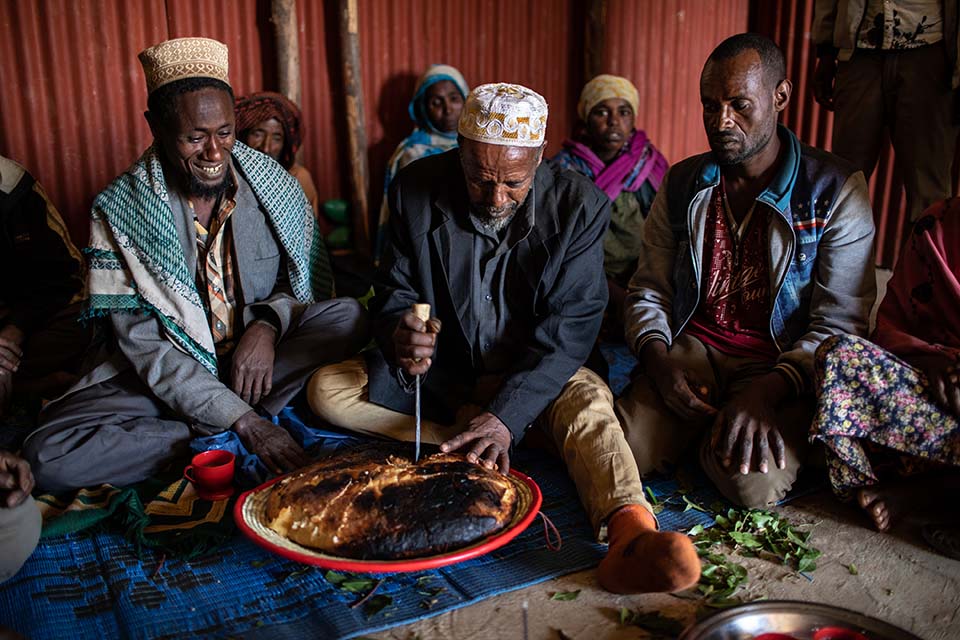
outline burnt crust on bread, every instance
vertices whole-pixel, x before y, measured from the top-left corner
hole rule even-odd
[[[400,559],[439,554],[469,545],[502,529],[512,521],[518,502],[518,492],[513,480],[499,473],[468,462],[462,455],[438,453],[424,457],[415,465],[406,447],[374,445],[358,447],[317,462],[273,485],[266,504],[267,525],[276,532],[301,545],[334,555],[357,559],[376,560]]]

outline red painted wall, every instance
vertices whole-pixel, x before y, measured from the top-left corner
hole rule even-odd
[[[230,47],[231,80],[237,95],[276,87],[275,50],[269,0],[222,0],[199,3],[192,0],[60,0],[0,0],[0,85],[5,89],[0,111],[0,152],[24,164],[45,186],[80,244],[86,241],[88,208],[94,196],[150,144],[150,134],[142,115],[147,103],[137,52],[169,37],[201,35],[221,40]],[[583,36],[586,3],[575,0],[480,0],[457,2],[434,0],[359,0],[361,51],[369,154],[371,207],[375,211],[380,202],[384,166],[395,145],[412,129],[406,110],[417,77],[432,62],[456,65],[472,86],[493,80],[523,83],[543,94],[549,103],[548,154],[555,153],[576,122],[575,106],[583,81]],[[630,76],[642,95],[638,121],[672,162],[705,149],[696,83],[705,55],[725,36],[746,29],[748,0],[609,0],[605,71]],[[336,1],[299,0],[303,113],[305,117],[304,163],[312,173],[322,200],[347,195],[347,150]]]

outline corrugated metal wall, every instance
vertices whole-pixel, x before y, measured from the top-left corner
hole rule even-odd
[[[142,113],[145,107],[143,76],[134,58],[148,44],[160,41],[167,36],[166,12],[163,0],[142,1],[136,4],[95,0],[59,0],[40,3],[3,0],[0,17],[0,86],[4,89],[0,105],[0,152],[24,164],[40,180],[61,210],[75,239],[84,242],[88,233],[86,214],[93,196],[115,175],[135,158],[151,137]]]
[[[5,87],[0,114],[0,152],[22,163],[39,179],[63,213],[74,238],[83,243],[87,234],[87,212],[93,197],[116,175],[130,164],[150,142],[150,133],[142,114],[146,106],[143,75],[136,58],[138,51],[169,37],[204,35],[226,42],[231,49],[231,80],[240,94],[273,83],[272,34],[264,39],[260,34],[268,1],[234,0],[228,3],[197,3],[186,0],[140,0],[136,3],[98,0],[45,0],[41,2],[1,1],[0,11],[0,86]]]
[[[583,2],[572,0],[491,0],[471,2],[451,2],[443,0],[361,0],[359,4],[361,51],[371,179],[371,205],[375,210],[381,203],[385,165],[394,148],[413,128],[406,110],[417,79],[432,62],[450,64],[460,70],[471,87],[488,82],[503,81],[524,84],[542,94],[550,106],[547,135],[549,156],[555,153],[574,123],[575,103],[582,81]]]
[[[636,124],[645,129],[654,143],[672,163],[708,149],[702,122],[699,89],[699,77],[705,60],[714,47],[726,37],[747,30],[749,0],[667,0],[655,2],[639,2],[631,0],[611,0],[608,8],[605,62],[606,71],[633,79],[638,89],[640,100]]]
[[[269,0],[223,0],[201,3],[185,0],[39,0],[35,2],[0,0],[0,59],[16,62],[0,64],[0,86],[7,88],[0,111],[0,152],[22,162],[46,185],[79,242],[85,242],[88,207],[94,195],[135,159],[151,139],[142,115],[146,103],[137,52],[168,37],[203,35],[227,42],[231,52],[231,78],[237,94],[276,88],[275,57]],[[464,3],[433,0],[359,0],[360,32],[369,147],[371,207],[379,207],[384,164],[397,143],[411,130],[406,108],[417,77],[429,63],[444,62],[459,67],[471,85],[497,80],[525,83],[545,95],[551,107],[548,154],[555,153],[576,122],[575,107],[583,79],[583,46],[586,3],[575,0],[478,0]],[[641,93],[640,123],[672,162],[705,149],[697,88],[700,67],[711,48],[725,36],[746,28],[748,0],[609,0],[604,70],[632,77]],[[303,109],[305,120],[304,162],[312,172],[322,199],[345,196],[347,153],[336,1],[300,0],[299,7]]]
[[[151,139],[142,115],[145,105],[142,74],[135,53],[167,37],[202,35],[219,39],[231,48],[231,80],[238,94],[276,86],[275,59],[269,0],[241,0],[201,3],[189,0],[143,1],[133,4],[119,0],[47,0],[29,3],[1,0],[0,57],[18,63],[0,65],[0,86],[21,88],[5,95],[0,117],[0,151],[22,162],[45,184],[79,242],[85,241],[87,209],[93,196],[138,155]],[[379,205],[384,166],[395,145],[411,130],[406,107],[418,75],[433,61],[458,66],[472,85],[497,80],[524,83],[542,93],[551,105],[548,154],[554,153],[575,124],[575,103],[584,79],[582,50],[585,3],[569,0],[490,0],[457,4],[435,0],[361,0],[359,4],[372,205]],[[637,2],[613,0],[609,4],[606,70],[634,78],[641,93],[641,123],[672,161],[704,149],[697,105],[696,78],[707,51],[722,38],[746,25],[746,0]],[[343,121],[336,2],[299,2],[302,81],[305,122],[304,162],[313,174],[322,198],[342,197],[346,192],[346,141]]]
[[[817,105],[813,97],[812,78],[816,61],[815,48],[811,39],[814,0],[781,0],[775,3],[764,0],[753,0],[751,7],[750,30],[769,35],[784,49],[787,59],[788,76],[793,80],[793,95],[784,117],[784,123],[796,132],[802,141],[810,145],[830,150],[834,114]],[[876,243],[878,264],[889,268],[894,264],[909,224],[902,182],[895,165],[893,150],[888,139],[870,181],[870,191],[877,229]]]

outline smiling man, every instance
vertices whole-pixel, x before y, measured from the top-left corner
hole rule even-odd
[[[627,283],[636,269],[642,240],[644,223],[668,166],[666,159],[654,146],[644,131],[635,127],[640,96],[636,87],[626,78],[603,73],[584,85],[578,104],[579,123],[576,136],[563,142],[563,148],[551,161],[566,169],[570,169],[590,178],[612,201],[610,225],[603,241],[604,265],[609,293],[608,308],[604,325],[605,337],[619,340],[623,334],[622,319]]]
[[[584,177],[541,163],[548,108],[542,97],[524,86],[498,83],[479,86],[469,96],[459,122],[460,149],[423,159],[399,174],[390,191],[390,238],[372,305],[378,349],[369,351],[366,360],[358,358],[318,370],[307,387],[313,411],[337,426],[407,441],[414,439],[414,379],[421,375],[425,441],[440,444],[443,451],[461,451],[470,461],[508,473],[512,448],[532,425],[543,431],[560,452],[599,537],[610,542],[598,576],[603,587],[620,593],[681,590],[697,582],[700,564],[690,539],[678,533],[658,532],[630,451],[614,413],[612,393],[597,375],[583,367],[598,332],[608,293],[602,273],[602,240],[609,218],[609,200]],[[413,303],[430,303],[435,317],[424,323],[409,311]]]
[[[808,452],[806,443],[814,406],[811,390],[814,351],[826,337],[838,334],[864,335],[875,294],[872,215],[863,174],[833,155],[802,144],[776,120],[789,102],[792,85],[786,78],[783,54],[770,39],[754,34],[741,34],[723,41],[707,59],[700,81],[703,120],[711,151],[678,163],[668,172],[647,222],[638,270],[629,284],[625,334],[644,370],[618,402],[617,409],[642,474],[677,461],[689,444],[700,440],[700,463],[721,491],[735,503],[761,508],[781,500],[790,488]]]
[[[68,393],[44,408],[39,429],[28,438],[23,449],[41,489],[60,490],[103,483],[132,484],[160,470],[178,454],[187,452],[190,438],[230,430],[273,471],[294,468],[307,461],[301,449],[288,434],[263,416],[277,415],[320,364],[345,358],[366,341],[363,312],[354,299],[332,299],[332,279],[327,254],[302,190],[295,179],[278,164],[235,140],[233,94],[228,82],[226,45],[204,38],[182,38],[165,42],[140,53],[149,92],[147,118],[155,142],[141,158],[96,198],[91,215],[87,317],[102,321],[105,339],[92,368]]]

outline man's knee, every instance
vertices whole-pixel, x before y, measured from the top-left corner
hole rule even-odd
[[[608,386],[599,375],[582,366],[568,381],[562,388],[553,404],[566,407],[568,411],[605,410],[612,412],[613,404],[613,395]]]
[[[49,439],[52,434],[41,432],[30,437],[23,445],[21,455],[29,464],[38,489],[45,491],[59,491],[75,488],[70,481],[69,474],[66,469],[69,456],[60,455],[52,456]]]
[[[368,378],[365,361],[361,355],[345,361],[324,366],[315,372],[307,382],[306,395],[310,408],[318,417],[333,425],[348,425],[352,406],[368,395]]]
[[[779,503],[791,489],[796,478],[799,466],[789,461],[785,469],[772,468],[766,473],[753,471],[745,475],[740,473],[738,468],[734,465],[727,470],[709,446],[709,438],[706,438],[700,448],[700,459],[701,465],[707,475],[725,498],[739,506],[752,509],[766,509]]]
[[[757,472],[752,472],[746,476],[736,473],[736,477],[729,477],[715,481],[720,492],[729,500],[735,504],[750,509],[768,509],[783,500],[793,484],[793,480],[773,476]]]
[[[367,311],[355,298],[336,298],[319,303],[312,304],[305,311],[300,325],[318,325],[326,331],[331,331],[346,340],[358,342],[362,347],[369,338],[369,323]]]
[[[15,508],[0,508],[0,548],[4,549],[0,557],[0,584],[15,575],[33,552],[39,540],[42,526],[42,519],[38,508],[32,497],[27,496],[26,500]]]

